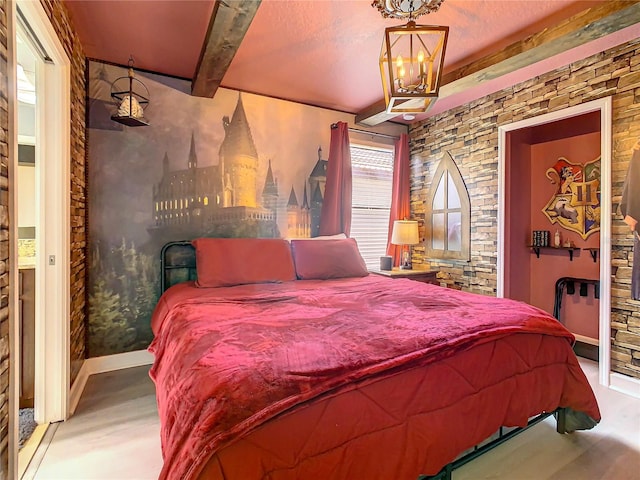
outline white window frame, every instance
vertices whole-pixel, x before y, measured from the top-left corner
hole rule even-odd
[[[394,154],[394,149],[387,146],[374,146],[351,143],[352,173],[352,208],[351,237],[355,238],[368,269],[375,269],[379,267],[380,256],[386,255],[386,251],[388,239],[388,230],[392,193]],[[382,190],[371,184],[370,192],[364,191],[361,187],[367,188],[362,174],[364,169],[358,166],[363,163],[357,159],[359,155],[370,153],[376,154],[382,151],[389,161],[381,164],[371,166],[370,170],[373,175],[376,170],[383,174],[383,179],[378,179],[377,182],[389,180]],[[368,216],[373,222],[365,224]]]

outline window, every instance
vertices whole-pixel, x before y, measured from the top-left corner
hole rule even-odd
[[[387,246],[389,218],[392,194],[393,168],[393,150],[387,149],[361,146],[352,144],[350,149],[352,166],[352,219],[350,236],[356,239],[361,253],[368,268],[378,268],[380,256],[385,255]]]
[[[427,231],[426,252],[427,256],[434,258],[470,260],[470,205],[468,193],[461,175],[451,155],[446,152],[434,175],[427,200]]]

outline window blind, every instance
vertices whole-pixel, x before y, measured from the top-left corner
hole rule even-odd
[[[386,254],[389,220],[392,192],[393,166],[393,150],[355,145],[352,144],[350,149],[352,165],[352,208],[351,237],[356,239],[361,253],[368,268],[379,268],[379,257]]]

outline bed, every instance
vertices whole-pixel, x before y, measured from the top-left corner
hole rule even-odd
[[[391,479],[446,478],[455,459],[473,451],[505,427],[524,427],[538,415],[557,414],[559,433],[592,428],[601,420],[597,402],[572,350],[573,335],[550,315],[524,303],[463,292],[408,280],[368,275],[354,240],[197,239],[194,250],[186,241],[163,248],[163,286],[169,287],[159,301],[152,318],[154,339],[149,349],[156,357],[150,373],[156,385],[164,465],[160,478],[230,480],[277,479]]]

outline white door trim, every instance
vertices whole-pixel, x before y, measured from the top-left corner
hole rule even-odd
[[[611,215],[612,205],[611,182],[612,134],[612,100],[610,96],[557,111],[516,122],[499,127],[498,149],[499,153],[498,162],[498,214],[497,297],[504,297],[504,280],[505,210],[505,197],[506,139],[509,132],[544,124],[596,111],[600,111],[601,151],[601,217],[600,240],[600,284],[599,317],[599,383],[606,386],[610,385],[610,323],[611,301]]]
[[[16,202],[17,198],[15,173],[18,169],[17,152],[17,69],[15,31],[16,20],[14,2],[9,2],[7,16],[7,56],[8,66],[7,70],[8,84],[8,137],[7,135],[9,170],[9,249],[9,329],[10,351],[14,357],[9,359],[9,383],[8,454],[8,478],[13,479],[17,477],[18,469],[19,376],[18,359],[20,352],[19,297],[19,272],[17,266],[17,241],[13,240],[17,238],[18,230],[18,222],[11,220],[16,218],[17,207]],[[0,450],[5,448],[4,442],[1,443]],[[15,92],[12,99],[10,92]]]
[[[51,59],[52,63],[38,62],[36,73],[36,90],[39,94],[36,109],[36,238],[36,256],[35,387],[35,417],[39,424],[65,420],[68,415],[68,401],[70,378],[70,203],[70,133],[71,129],[70,76],[70,61],[40,2],[25,0],[18,0],[16,3]],[[11,1],[14,26],[16,11]],[[17,251],[11,263],[17,266]],[[52,256],[56,264],[49,263]]]

